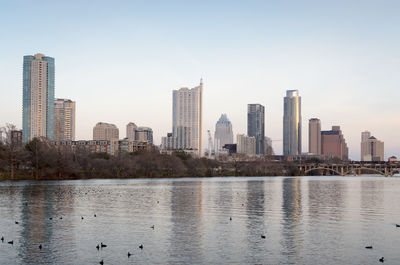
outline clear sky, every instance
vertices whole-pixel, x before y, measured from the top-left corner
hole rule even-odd
[[[400,119],[399,115],[400,89],[400,1],[371,0],[349,1],[299,1],[147,1],[44,1],[0,0],[0,47],[2,51],[0,62],[0,127],[8,121],[22,127],[22,63],[24,55],[32,55],[39,52],[56,59],[56,97],[69,98],[77,102],[77,139],[91,139],[93,126],[99,121],[114,123],[119,127],[121,138],[125,136],[125,125],[131,121],[140,126],[153,127],[155,143],[159,143],[161,137],[172,130],[172,89],[197,86],[201,76],[204,80],[204,137],[206,144],[206,129],[215,130],[215,124],[222,113],[226,113],[233,124],[234,134],[247,132],[247,103],[260,103],[266,107],[266,135],[273,139],[276,153],[282,153],[282,132],[283,98],[287,89],[299,89],[302,99],[303,135],[303,152],[308,150],[308,118],[321,118],[322,129],[328,129],[333,125],[340,125],[349,145],[351,159],[359,159],[361,131],[368,130],[376,137],[385,142],[385,154],[400,156]]]

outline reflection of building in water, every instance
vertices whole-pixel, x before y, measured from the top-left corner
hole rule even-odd
[[[203,221],[202,204],[202,181],[177,181],[171,183],[171,217],[172,227],[169,251],[171,258],[171,260],[180,261],[184,264],[201,264],[204,258],[202,251],[204,247],[203,243],[201,240],[203,231],[202,230]],[[190,247],[187,246],[187,242],[191,241]]]
[[[254,238],[259,238],[261,233],[263,233],[264,221],[264,204],[265,200],[264,189],[264,181],[255,180],[248,180],[247,183],[247,190],[246,215],[247,219],[246,223],[247,241],[250,246],[252,241],[253,243]],[[259,264],[263,263],[262,257],[258,254],[265,250],[263,250],[264,245],[260,244],[254,244],[249,248],[249,252],[246,255],[246,260],[250,261],[251,264]]]
[[[382,180],[376,181],[378,180],[370,180],[360,179],[360,192],[361,200],[360,198],[361,204],[360,202],[361,210],[361,215],[362,221],[369,220],[367,221],[374,220],[384,220],[384,193],[382,192],[384,189],[384,181]],[[373,216],[371,216],[371,212],[374,212]],[[369,222],[364,222],[362,223],[369,224]],[[366,225],[367,229],[370,226]]]
[[[282,197],[283,223],[282,232],[284,241],[282,245],[283,251],[283,256],[289,258],[288,263],[293,264],[297,262],[299,257],[303,239],[301,231],[302,212],[301,189],[300,187],[301,181],[299,178],[284,178],[282,184]]]
[[[22,211],[20,223],[22,227],[20,241],[19,255],[25,264],[62,264],[70,262],[70,260],[64,260],[63,255],[57,255],[57,260],[54,260],[54,255],[50,254],[61,249],[66,242],[71,242],[72,235],[65,234],[65,228],[57,228],[60,223],[56,220],[61,216],[69,215],[69,212],[58,213],[57,209],[69,210],[73,209],[69,205],[73,203],[73,198],[71,198],[71,193],[66,192],[64,186],[33,184],[24,186],[22,193],[22,202],[21,211]],[[68,218],[64,218],[62,224],[63,226],[71,227]],[[41,250],[37,249],[39,244],[46,246]],[[57,233],[62,234],[62,240],[60,238]],[[56,198],[57,195],[63,198]]]

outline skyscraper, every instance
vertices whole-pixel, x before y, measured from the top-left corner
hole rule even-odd
[[[223,150],[223,146],[226,144],[232,144],[233,142],[233,136],[232,125],[228,118],[226,114],[222,114],[218,121],[217,121],[215,130],[214,139],[214,144],[215,152],[217,153]]]
[[[126,129],[126,138],[128,138],[130,140],[135,140],[135,132],[137,128],[137,125],[135,123],[131,122],[127,124]]]
[[[66,141],[64,140],[75,141],[75,102],[71,100],[67,99],[55,99],[54,112],[54,140],[57,141]]]
[[[41,54],[35,54],[34,56],[28,55],[23,57],[23,142],[27,142],[36,137],[46,137],[52,141],[54,137],[54,101],[55,79],[55,67],[54,58],[48,57]]]
[[[313,118],[309,120],[309,153],[319,155],[321,154],[321,124],[320,120],[316,118]]]
[[[173,90],[173,133],[173,141],[174,149],[187,150],[194,150],[198,156],[201,156],[203,151],[202,119],[202,102],[203,84],[201,79],[200,85],[191,89],[186,88],[182,88],[178,90]]]
[[[332,126],[332,130],[328,131],[321,131],[321,154],[324,155],[338,158],[342,160],[348,160],[348,149],[344,136],[341,131],[340,126]]]
[[[98,122],[93,129],[93,140],[110,140],[108,141],[114,140],[118,140],[119,138],[119,129],[115,126],[117,125],[102,122]]]
[[[283,155],[288,156],[293,156],[301,154],[302,146],[301,140],[302,134],[301,128],[302,124],[301,111],[301,98],[299,94],[298,90],[287,90],[286,95],[284,98],[284,106],[283,129]]]
[[[251,136],[255,137],[256,154],[264,154],[265,150],[265,109],[263,105],[259,104],[248,104],[248,109],[247,130],[248,136],[253,137]]]

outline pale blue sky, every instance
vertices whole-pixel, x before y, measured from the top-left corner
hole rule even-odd
[[[360,132],[368,129],[379,139],[385,141],[385,155],[400,155],[399,83],[400,53],[400,1],[143,1],[36,1],[0,0],[0,47],[3,52],[0,62],[0,126],[10,121],[21,128],[22,90],[22,56],[41,52],[56,59],[56,97],[74,99],[77,103],[77,139],[88,139],[92,138],[92,127],[99,121],[115,123],[120,129],[120,136],[125,137],[125,126],[130,120],[139,125],[153,127],[156,144],[160,142],[160,137],[171,131],[172,115],[172,90],[185,86],[192,87],[198,84],[200,77],[204,78],[204,129],[213,131],[221,113],[226,113],[233,124],[234,133],[246,133],[247,103],[260,103],[266,106],[266,135],[275,140],[282,140],[283,97],[287,89],[299,89],[302,99],[303,133],[303,151],[308,150],[308,119],[314,117],[321,119],[323,129],[328,129],[333,125],[340,125],[349,145],[351,158],[359,160]],[[277,153],[281,153],[283,142],[275,141],[274,148]]]

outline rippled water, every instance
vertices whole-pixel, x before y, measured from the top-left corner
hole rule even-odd
[[[62,181],[40,182],[0,182],[0,237],[4,236],[6,242],[0,244],[0,264],[97,264],[103,259],[105,264],[379,264],[378,259],[385,256],[385,264],[400,264],[400,228],[395,228],[395,223],[400,223],[400,178],[366,177],[308,177],[294,178],[272,177],[268,178],[241,178],[109,180]],[[98,251],[95,246],[102,241],[109,246]],[[373,245],[373,250],[365,249],[365,245]],[[130,258],[126,257],[129,250],[133,254]],[[11,240],[15,241],[13,245],[5,243]],[[140,244],[144,245],[143,250],[137,248]]]

